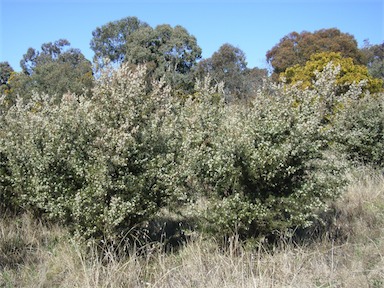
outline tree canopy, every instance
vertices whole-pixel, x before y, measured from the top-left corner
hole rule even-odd
[[[0,96],[4,94],[5,96],[6,94],[5,105],[9,106],[12,102],[9,95],[7,95],[10,89],[9,81],[14,73],[13,69],[9,63],[9,62],[4,61],[6,62],[0,62]]]
[[[93,80],[92,65],[90,61],[86,59],[79,49],[69,48],[70,44],[68,40],[60,39],[61,40],[42,44],[40,52],[33,48],[29,48],[23,58],[20,62],[22,72],[13,74],[9,79],[6,94],[15,96],[18,94],[26,98],[30,97],[31,93],[34,91],[51,95],[51,97],[57,97],[59,101],[63,94],[69,92],[79,94],[89,91],[93,84]]]
[[[91,48],[95,54],[93,59],[95,63],[98,63],[101,67],[105,65],[106,60],[116,63],[122,63],[124,60],[127,53],[127,38],[135,31],[141,28],[150,27],[147,23],[141,21],[136,17],[127,17],[120,20],[109,22],[101,27],[97,27],[92,33],[92,39],[90,43]]]
[[[5,85],[7,84],[9,79],[11,75],[14,71],[9,62],[4,61],[6,62],[0,62],[0,86]]]
[[[159,25],[154,28],[134,17],[128,17],[117,21],[111,22],[93,31],[93,37],[91,43],[91,47],[95,53],[94,60],[102,67],[107,60],[115,64],[127,63],[133,65],[146,64],[149,74],[149,79],[157,79],[164,77],[169,84],[174,88],[184,90],[189,90],[193,85],[193,79],[190,72],[196,64],[197,60],[201,58],[202,49],[198,46],[195,36],[189,34],[185,28],[179,25],[172,27],[169,24]]]
[[[353,36],[347,33],[343,33],[338,29],[333,28],[329,29],[323,29],[313,32],[314,33],[304,31],[300,33],[292,32],[282,38],[279,43],[266,53],[267,62],[270,64],[273,69],[274,74],[277,75],[285,71],[286,69],[295,65],[303,65],[310,59],[311,55],[322,52],[339,52],[342,57],[348,57],[353,59],[356,64],[364,64],[364,60],[363,55],[358,48],[357,42]]]
[[[212,57],[200,61],[196,70],[197,77],[201,79],[209,74],[216,83],[223,82],[227,98],[246,98],[248,95],[254,88],[256,82],[260,85],[260,79],[267,76],[266,70],[254,68],[248,70],[245,53],[241,49],[230,44],[226,43],[221,46],[218,51],[213,53]]]
[[[381,44],[371,45],[368,40],[367,42],[366,40],[364,48],[361,50],[364,55],[367,65],[369,73],[374,77],[377,78],[384,80],[384,42]]]
[[[313,80],[313,65],[321,70],[327,60],[341,61],[344,66],[352,67],[342,78],[345,85],[369,77],[384,79],[384,44],[372,45],[368,43],[360,50],[353,35],[341,32],[338,28],[323,29],[312,32],[292,32],[283,37],[279,42],[267,52],[266,59],[273,71],[272,77],[268,77],[268,69],[248,68],[245,54],[240,48],[228,43],[223,44],[210,58],[202,59],[202,50],[198,44],[196,38],[180,25],[174,26],[164,24],[153,27],[136,17],[126,17],[119,20],[109,22],[93,30],[90,46],[94,52],[93,64],[85,58],[79,49],[71,48],[68,40],[64,39],[42,44],[41,49],[29,48],[20,62],[22,73],[14,73],[8,62],[0,63],[1,91],[10,97],[17,94],[29,97],[33,91],[60,96],[67,92],[80,94],[87,90],[90,94],[90,89],[93,85],[93,70],[100,77],[103,68],[109,67],[114,69],[123,64],[127,64],[134,69],[143,63],[147,68],[147,89],[151,89],[153,80],[163,79],[172,89],[173,94],[184,95],[193,92],[197,79],[201,80],[208,75],[215,83],[223,82],[226,99],[248,99],[260,88],[266,78],[277,80],[281,74],[292,82],[303,81],[305,86]],[[317,53],[339,53],[342,60],[329,55],[314,64],[311,57]],[[377,91],[378,81],[371,78],[368,90],[372,92]],[[304,71],[298,71],[299,67],[304,67],[309,74],[304,76]],[[368,76],[361,64],[368,68]],[[312,69],[306,66],[310,60]]]
[[[196,64],[198,59],[200,59],[202,50],[198,45],[195,37],[189,34],[185,28],[179,25],[174,27],[166,24],[160,25],[155,28],[147,27],[137,30],[128,37],[126,46],[127,50],[125,56],[125,62],[136,65],[141,64],[146,64],[153,79],[159,79],[163,76],[173,88],[184,90],[193,87],[193,79],[191,73],[192,69]]]

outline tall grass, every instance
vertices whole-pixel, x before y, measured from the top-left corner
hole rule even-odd
[[[384,178],[382,174],[366,168],[362,168],[348,173],[350,183],[344,194],[333,206],[323,219],[327,226],[317,227],[321,232],[316,239],[298,244],[291,238],[284,237],[273,246],[263,242],[253,243],[243,243],[235,235],[225,245],[214,239],[199,234],[175,252],[164,252],[160,244],[148,244],[143,248],[132,248],[125,256],[117,253],[111,247],[86,246],[73,241],[65,229],[53,225],[47,226],[28,215],[16,218],[6,217],[0,221],[0,287],[384,287]]]

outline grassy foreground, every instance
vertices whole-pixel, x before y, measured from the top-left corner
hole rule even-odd
[[[325,224],[313,228],[314,239],[296,244],[292,238],[285,238],[272,248],[264,243],[256,244],[244,244],[233,237],[225,250],[214,239],[198,236],[176,252],[166,253],[157,245],[147,244],[145,255],[119,257],[112,251],[105,249],[102,258],[95,247],[84,247],[72,240],[66,230],[58,226],[47,226],[25,215],[15,219],[4,217],[0,220],[0,287],[384,287],[384,175],[365,168],[349,174],[350,184],[343,195],[324,218]]]

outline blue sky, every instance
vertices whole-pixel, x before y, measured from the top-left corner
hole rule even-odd
[[[89,47],[92,31],[108,22],[117,20],[129,16],[135,16],[154,27],[160,24],[181,25],[197,38],[197,42],[202,49],[204,58],[209,58],[223,43],[229,43],[242,49],[246,55],[249,68],[255,67],[266,68],[265,53],[279,42],[281,38],[291,32],[314,31],[324,28],[337,28],[346,33],[353,34],[361,47],[365,38],[373,44],[384,43],[384,0],[269,0],[167,0],[61,0],[0,0],[0,61],[8,61],[16,71],[20,71],[19,63],[29,47],[40,49],[41,44],[55,41],[61,38],[69,40],[72,48],[79,48],[90,61],[94,53]]]

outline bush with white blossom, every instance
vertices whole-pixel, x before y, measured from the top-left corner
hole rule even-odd
[[[338,196],[343,182],[341,166],[334,145],[341,142],[335,135],[338,121],[349,121],[347,116],[337,116],[351,99],[359,98],[362,89],[349,90],[345,95],[335,95],[335,68],[329,65],[317,77],[312,89],[303,90],[295,86],[266,84],[249,103],[225,103],[222,94],[222,85],[210,85],[210,78],[196,84],[195,93],[182,99],[176,98],[162,81],[153,83],[151,92],[146,89],[146,67],[130,68],[125,65],[116,70],[106,70],[99,78],[91,98],[70,94],[64,95],[60,104],[55,104],[48,95],[35,95],[30,102],[24,104],[21,97],[11,109],[0,112],[0,185],[0,198],[5,206],[32,211],[35,215],[68,225],[79,238],[117,240],[136,227],[140,228],[164,207],[175,210],[182,210],[182,204],[189,205],[203,198],[205,202],[205,210],[199,210],[197,216],[208,230],[221,235],[236,232],[244,236],[259,236],[293,227],[309,225],[319,212],[326,209],[328,201]],[[344,144],[352,143],[346,139]]]

